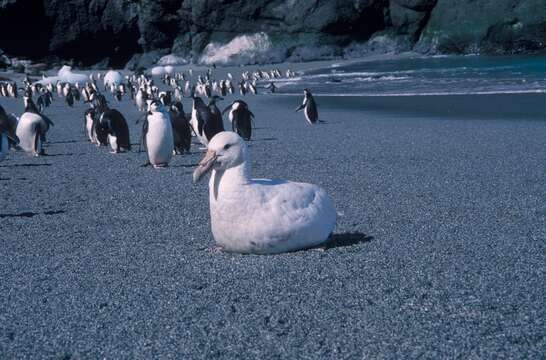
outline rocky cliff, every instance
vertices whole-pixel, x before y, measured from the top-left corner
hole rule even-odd
[[[256,0],[252,1],[242,0],[0,0],[0,22],[4,27],[0,41],[0,49],[11,55],[38,59],[50,57],[80,61],[87,65],[102,61],[119,67],[132,58],[133,65],[144,61],[151,62],[161,55],[172,53],[196,61],[203,60],[203,55],[216,51],[251,51],[253,46],[267,50],[262,58],[252,58],[251,61],[284,60],[309,60],[314,58],[357,55],[371,51],[399,51],[414,50],[425,53],[515,53],[543,51],[546,46],[546,3],[542,0]],[[261,34],[257,37],[241,38],[231,50],[221,47],[239,36]],[[147,53],[143,58],[134,54]]]

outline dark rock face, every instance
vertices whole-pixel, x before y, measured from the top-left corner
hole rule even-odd
[[[138,41],[139,37],[137,6],[126,1],[120,0],[48,0],[44,1],[46,18],[50,19],[52,35],[49,46],[49,50],[62,58],[84,59],[89,64],[95,63],[108,56],[116,66],[129,60],[130,54],[139,51]]]
[[[313,58],[312,48],[322,49],[319,53],[340,55],[349,44],[351,49],[362,47],[382,49],[378,44],[389,43],[388,49],[415,50],[427,53],[510,53],[540,51],[546,49],[546,7],[543,0],[254,0],[0,0],[0,23],[9,28],[9,36],[0,36],[0,46],[7,54],[38,59],[51,55],[64,59],[74,59],[90,66],[107,58],[109,65],[121,66],[131,59],[133,64],[148,63],[160,55],[171,52],[196,60],[210,42],[224,44],[241,34],[265,33],[280,53],[279,58],[304,59]],[[371,39],[370,46],[360,45]]]
[[[546,5],[543,0],[438,0],[418,45],[418,49],[435,53],[515,53],[539,51],[546,49]]]

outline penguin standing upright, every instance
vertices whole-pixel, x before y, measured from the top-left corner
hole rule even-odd
[[[105,145],[105,140],[106,138],[112,149],[111,153],[119,153],[123,150],[131,151],[131,146],[128,125],[123,115],[118,110],[109,108],[106,100],[103,95],[98,95],[96,98],[96,108],[98,120],[95,124],[95,130],[97,139],[101,144]]]
[[[184,151],[189,152],[191,145],[191,130],[189,122],[184,111],[182,103],[177,101],[171,105],[170,110],[170,117],[173,131],[174,147],[176,153],[181,155]]]
[[[225,130],[224,129],[220,111],[218,114],[211,112],[211,107],[206,105],[200,97],[194,97],[191,120],[191,124],[197,137],[202,144],[206,146],[212,137],[218,133]]]
[[[96,129],[97,125],[96,109],[92,107],[86,110],[84,114],[84,131],[87,135],[89,139],[92,144],[96,144],[100,146],[100,143],[97,137]]]
[[[318,112],[316,103],[311,93],[308,89],[304,89],[304,99],[302,104],[296,109],[296,113],[301,110],[304,109],[305,116],[307,120],[310,124],[315,124],[318,120]]]
[[[148,98],[148,95],[144,88],[140,87],[138,90],[135,97],[135,102],[139,111],[144,112],[146,109],[146,102]]]
[[[246,95],[247,91],[246,85],[244,80],[243,80],[239,83],[239,87],[240,93],[243,97],[244,96]]]
[[[142,138],[145,141],[149,162],[155,168],[167,167],[172,157],[174,147],[173,132],[170,116],[160,102],[153,100],[149,106],[149,110],[144,124]]]
[[[24,95],[25,111],[22,115],[17,125],[16,134],[19,139],[20,145],[23,150],[35,156],[45,155],[43,144],[46,140],[46,134],[49,129],[49,127],[54,125],[52,121],[44,115],[40,113],[33,101],[31,92],[27,90]]]
[[[225,131],[224,127],[223,122],[222,114],[216,104],[216,101],[221,100],[225,100],[215,94],[209,101],[209,108],[212,115],[211,121],[208,124],[210,136],[208,137],[208,141],[210,141],[214,135],[215,135],[219,132]]]
[[[159,95],[159,100],[165,108],[169,108],[172,102],[172,92],[170,91],[164,91],[166,92],[161,92]]]
[[[270,82],[270,83],[267,87],[266,85],[266,89],[269,89],[271,93],[275,93],[277,89],[276,84],[275,86],[274,82]]]
[[[65,100],[67,104],[69,107],[73,107],[74,103],[74,99],[73,92],[72,92],[69,87],[68,90],[66,93]]]
[[[2,106],[0,104],[0,161],[2,161],[6,156],[9,150],[10,145],[9,144],[9,140],[13,141],[15,144],[19,143],[19,139],[15,133],[15,127],[16,125],[11,122],[9,117]]]
[[[221,113],[225,113],[230,109],[228,117],[232,125],[232,130],[242,137],[244,140],[248,141],[251,139],[252,131],[252,118],[254,118],[254,114],[249,110],[247,103],[241,100],[236,100]]]

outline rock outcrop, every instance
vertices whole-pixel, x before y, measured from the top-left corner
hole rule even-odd
[[[417,47],[421,51],[436,53],[491,53],[495,54],[531,52],[542,51],[546,48],[546,3],[542,0],[438,0],[431,14]]]
[[[399,51],[414,50],[426,53],[513,53],[544,51],[546,47],[546,7],[543,0],[256,0],[252,1],[242,0],[0,0],[0,23],[9,29],[0,39],[0,46],[7,54],[35,59],[73,59],[86,65],[98,63],[119,66],[130,60],[133,65],[155,61],[168,52],[197,61],[209,44],[226,44],[239,35],[266,34],[275,53],[274,59],[308,60],[314,57],[337,56],[349,53],[357,56],[359,51]]]

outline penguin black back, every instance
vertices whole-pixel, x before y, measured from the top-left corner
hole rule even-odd
[[[170,110],[170,117],[173,130],[173,134],[175,150],[179,154],[185,151],[189,151],[191,146],[191,130],[189,122],[184,112],[183,106],[181,102],[177,101],[171,105]]]

